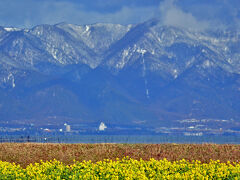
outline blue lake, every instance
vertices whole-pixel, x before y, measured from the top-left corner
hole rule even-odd
[[[240,144],[240,136],[184,136],[178,136],[156,135],[68,135],[46,136],[17,136],[13,135],[15,136],[0,136],[0,142],[4,143],[5,142],[26,142],[49,143],[135,143],[157,144],[164,143],[195,143],[200,144],[204,143],[227,144]]]

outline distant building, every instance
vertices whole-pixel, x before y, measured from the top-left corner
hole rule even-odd
[[[47,132],[51,132],[51,130],[47,128],[45,128],[44,131]]]
[[[104,131],[107,127],[102,121],[99,126],[99,131]]]
[[[70,125],[66,125],[66,132],[71,132],[71,128]]]

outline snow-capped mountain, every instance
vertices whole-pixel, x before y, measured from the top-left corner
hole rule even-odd
[[[117,124],[129,124],[133,125],[140,122],[147,126],[150,124],[154,126],[165,125],[172,121],[190,118],[240,119],[240,31],[235,30],[213,31],[197,31],[162,25],[156,18],[143,23],[125,26],[116,24],[108,24],[76,25],[64,23],[53,25],[40,25],[30,29],[21,29],[5,27],[0,27],[0,113],[2,121],[11,120],[43,122],[55,117],[56,120],[67,120],[77,122],[99,122],[103,120]]]

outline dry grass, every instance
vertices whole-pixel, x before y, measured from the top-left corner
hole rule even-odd
[[[112,159],[121,158],[125,156],[128,156],[135,159],[140,159],[149,160],[150,158],[161,159],[166,158],[171,161],[183,159],[190,160],[199,160],[203,162],[208,162],[212,159],[215,160],[219,160],[223,162],[229,161],[234,162],[238,162],[240,159],[240,145],[227,145],[205,144],[201,145],[195,144],[48,144],[26,143],[4,143],[0,145],[0,160],[4,161],[13,162],[17,163],[24,167],[29,164],[32,163],[49,160],[56,159],[63,162],[67,164],[72,164],[74,159],[78,161],[87,160],[91,160],[95,162],[100,160],[107,159]]]

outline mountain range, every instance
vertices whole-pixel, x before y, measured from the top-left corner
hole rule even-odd
[[[139,125],[147,127],[173,126],[176,121],[187,119],[225,119],[239,122],[240,116],[240,31],[234,29],[197,31],[170,26],[163,26],[157,18],[138,24],[130,25],[108,24],[100,23],[89,25],[76,25],[64,23],[53,25],[39,25],[30,29],[24,29],[0,27],[0,122],[45,124],[50,123],[99,123],[103,121],[108,124],[114,124],[135,126]]]

